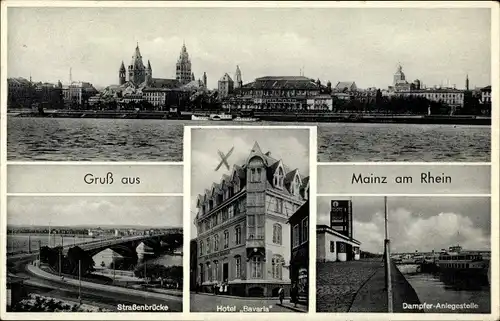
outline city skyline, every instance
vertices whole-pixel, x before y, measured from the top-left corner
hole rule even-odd
[[[145,226],[170,227],[183,227],[182,211],[182,197],[116,197],[102,196],[96,197],[92,196],[66,197],[20,197],[10,196],[7,201],[7,226],[31,225],[36,226],[45,226],[50,225],[63,227],[91,225],[106,227],[115,226],[133,225],[141,227]]]
[[[388,196],[387,201],[388,206],[389,236],[391,243],[391,252],[413,252],[417,250],[424,252],[433,250],[437,251],[459,244],[466,250],[491,250],[491,234],[490,197],[394,197]],[[330,209],[330,200],[352,200],[353,222],[353,237],[361,242],[361,250],[376,253],[382,253],[385,235],[384,228],[384,197],[317,197],[317,224],[329,225]]]
[[[303,75],[326,82],[355,81],[360,88],[375,87],[383,89],[392,84],[392,76],[400,62],[409,82],[419,78],[426,86],[443,85],[465,88],[465,76],[469,75],[471,88],[485,86],[491,84],[490,9],[381,9],[325,8],[321,9],[199,8],[9,8],[8,77],[33,77],[35,81],[68,82],[71,67],[74,80],[89,81],[99,88],[118,83],[118,72],[122,59],[127,66],[138,42],[144,59],[152,61],[153,77],[175,78],[175,64],[185,41],[196,79],[207,73],[209,88],[216,88],[218,80],[227,72],[232,78],[239,64],[244,84],[266,75]],[[168,25],[159,23],[168,20]]]

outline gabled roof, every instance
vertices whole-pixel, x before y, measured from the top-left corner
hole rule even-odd
[[[230,185],[235,176],[239,178],[243,187],[245,186],[246,180],[246,169],[249,162],[253,157],[260,157],[263,161],[267,178],[266,183],[267,188],[293,197],[290,187],[291,183],[296,175],[300,175],[298,169],[290,170],[285,166],[281,160],[277,160],[271,156],[271,152],[263,153],[261,148],[257,141],[255,142],[244,164],[240,165],[234,163],[231,176],[224,174],[219,183],[213,183],[209,190],[205,189],[204,195],[200,198],[202,202],[213,197],[212,190],[218,193],[221,191],[224,184]],[[280,166],[282,167],[285,176],[284,181],[284,188],[282,189],[274,186],[274,175]],[[305,182],[307,182],[309,178],[303,178],[301,182],[299,193],[302,197]]]
[[[335,85],[335,90],[338,91],[350,90],[354,90],[357,88],[355,82],[349,81],[341,81],[343,82],[338,82],[336,86]]]
[[[227,74],[229,73],[225,73],[220,79],[219,81],[224,82],[233,82],[232,78]]]
[[[317,91],[323,87],[317,83],[312,79],[302,76],[268,76],[258,78],[253,82],[246,84],[241,88],[246,89],[265,89],[269,90],[276,89],[285,89],[312,90],[316,89]]]

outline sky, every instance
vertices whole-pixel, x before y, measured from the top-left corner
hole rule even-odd
[[[435,250],[447,249],[453,245],[460,244],[465,250],[491,250],[491,231],[490,198],[478,197],[388,197],[388,207],[389,235],[391,242],[391,252],[413,252],[417,250],[424,252]],[[360,249],[374,253],[383,252],[383,244],[385,236],[384,223],[384,197],[352,197],[352,205],[354,226],[352,235],[363,244]],[[317,202],[317,216],[318,224],[329,225],[330,200],[341,200],[350,198],[318,197]]]
[[[266,129],[259,128],[255,129],[191,129],[191,223],[197,214],[196,201],[198,194],[203,194],[206,189],[210,189],[214,182],[220,183],[223,175],[230,175],[234,164],[243,165],[247,159],[255,142],[257,141],[263,153],[270,151],[273,158],[282,161],[284,165],[291,169],[298,168],[301,176],[305,177],[309,175],[309,129]],[[222,165],[217,172],[215,169],[222,160],[216,151],[220,150],[225,156],[231,148],[235,148],[227,160],[231,170]],[[191,230],[191,237],[196,237],[196,229],[193,223]]]
[[[207,72],[208,88],[216,88],[218,80],[227,72],[233,79],[236,66],[240,67],[244,84],[266,75],[299,75],[302,68],[305,76],[325,82],[355,81],[359,88],[375,87],[384,88],[390,85],[399,62],[409,82],[419,78],[427,86],[453,84],[464,89],[466,73],[472,88],[491,85],[491,66],[490,9],[472,9],[374,8],[368,9],[340,8],[133,8],[8,8],[8,77],[31,77],[37,81],[68,83],[70,67],[73,80],[88,81],[99,87],[118,83],[118,70],[122,60],[128,66],[138,41],[145,64],[150,59],[154,78],[175,78],[175,65],[184,41],[190,56],[193,71],[197,79]]]
[[[182,215],[183,211],[182,197],[98,197],[94,196],[64,197],[18,197],[12,196],[8,198],[7,211],[7,225],[32,225],[47,226],[49,223],[54,226],[73,226],[84,225],[107,226],[126,226],[133,225],[138,227],[142,226],[159,227],[182,227]]]

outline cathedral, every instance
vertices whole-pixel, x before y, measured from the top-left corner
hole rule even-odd
[[[144,65],[138,43],[131,61],[126,71],[123,61],[119,70],[119,86],[126,84],[126,75],[128,75],[128,82],[137,87],[144,83],[150,83],[152,79],[152,70],[151,65],[149,59],[148,62],[147,67]]]
[[[176,66],[176,78],[179,83],[183,85],[195,80],[195,77],[191,70],[191,63],[185,44],[183,44]]]

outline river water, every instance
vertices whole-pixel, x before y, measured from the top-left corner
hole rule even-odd
[[[434,305],[433,307],[425,306],[424,311],[428,313],[490,313],[491,307],[491,296],[490,287],[486,279],[463,280],[465,279],[458,280],[442,274],[420,273],[412,273],[410,274],[405,274],[406,279],[414,289],[422,303],[426,302]],[[469,304],[473,303],[477,305],[477,308],[460,308],[459,305],[464,304]],[[457,307],[453,310],[450,305],[448,308],[442,308],[443,304],[453,304]],[[441,304],[441,307],[436,306],[437,302]]]
[[[183,126],[188,125],[206,125],[307,126],[318,126],[318,161],[323,162],[378,161],[395,161],[490,162],[491,126],[383,124],[264,122],[253,123],[165,120],[39,118],[26,118],[8,117],[7,159],[13,161],[182,161],[183,149]]]

